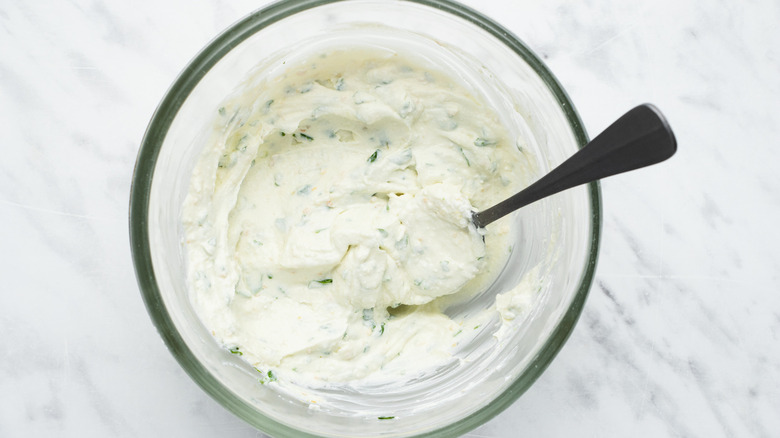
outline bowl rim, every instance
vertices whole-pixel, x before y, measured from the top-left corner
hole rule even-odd
[[[178,332],[166,308],[158,287],[152,261],[147,218],[153,174],[162,144],[178,111],[199,82],[222,57],[254,33],[293,14],[320,6],[352,0],[282,0],[257,10],[234,23],[206,45],[186,66],[167,91],[152,116],[140,145],[132,177],[129,204],[129,237],[136,278],[148,313],[168,349],[190,378],[217,402],[250,425],[272,435],[304,437],[319,437],[312,434],[292,428],[252,409],[214,378],[192,352]],[[587,185],[591,211],[591,227],[587,265],[580,279],[577,292],[569,307],[538,353],[527,366],[530,371],[521,375],[491,402],[464,418],[434,430],[414,436],[423,437],[448,437],[463,434],[485,423],[513,404],[543,373],[569,337],[580,315],[593,280],[598,257],[602,224],[602,209],[599,183],[594,182]],[[555,97],[569,123],[580,148],[588,142],[588,137],[581,120],[569,97],[553,74],[535,53],[510,31],[479,12],[452,0],[399,0],[434,8],[470,22],[493,36],[527,62]]]

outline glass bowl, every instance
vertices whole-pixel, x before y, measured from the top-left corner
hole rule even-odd
[[[497,294],[525,281],[531,281],[536,291],[532,308],[512,325],[509,334],[499,340],[487,327],[459,354],[462,366],[448,368],[432,378],[408,383],[393,391],[382,388],[360,391],[332,390],[330,406],[319,406],[274,390],[273,385],[260,385],[252,367],[220,346],[197,316],[190,300],[186,276],[186,251],[182,242],[181,210],[192,170],[200,154],[217,107],[252,72],[264,67],[271,74],[280,61],[291,61],[312,46],[366,44],[413,51],[455,74],[475,92],[481,94],[495,109],[532,162],[531,181],[553,168],[587,142],[587,136],[571,101],[548,69],[521,41],[493,21],[468,8],[447,0],[388,1],[384,0],[291,0],[274,4],[244,18],[215,39],[192,60],[170,88],[152,117],[138,154],[130,198],[130,239],[138,282],[150,316],[174,357],[198,385],[226,408],[255,427],[275,436],[337,436],[341,437],[392,436],[457,436],[477,427],[508,407],[540,376],[573,330],[592,281],[597,257],[601,219],[599,187],[595,183],[564,192],[531,205],[509,219],[514,232],[512,253],[504,270],[488,290],[466,303],[447,310],[451,315],[491,306]]]

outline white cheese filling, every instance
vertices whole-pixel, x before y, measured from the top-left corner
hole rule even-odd
[[[507,224],[497,223],[479,233],[470,222],[471,211],[487,207],[517,191],[523,186],[527,162],[493,111],[450,77],[397,54],[354,49],[323,54],[293,66],[276,78],[244,87],[218,110],[214,133],[192,175],[182,219],[185,228],[189,279],[194,305],[204,323],[223,344],[262,372],[264,379],[310,384],[392,379],[420,374],[450,360],[464,330],[477,325],[447,318],[437,298],[457,293],[467,297],[486,288],[505,264],[509,249]]]

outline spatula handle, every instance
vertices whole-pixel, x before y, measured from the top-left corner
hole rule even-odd
[[[576,186],[661,162],[673,156],[677,149],[674,135],[667,121],[657,108],[649,104],[643,104],[632,109],[621,117],[585,146],[559,166],[524,190],[492,207],[473,215],[474,224],[480,228],[520,208],[546,197]]]

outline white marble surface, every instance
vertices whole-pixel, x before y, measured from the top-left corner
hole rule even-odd
[[[541,54],[571,95],[590,133],[597,133],[628,108],[645,100],[658,104],[676,130],[680,151],[669,163],[603,182],[604,212],[603,245],[596,281],[576,330],[555,361],[535,385],[509,409],[467,437],[613,436],[770,437],[780,433],[780,291],[777,285],[780,268],[780,30],[780,3],[774,0],[744,2],[690,1],[623,2],[618,0],[564,1],[470,1],[466,2],[499,20]],[[0,436],[250,437],[263,436],[215,403],[184,374],[159,338],[143,306],[131,265],[126,218],[130,180],[137,149],[150,115],[173,79],[201,47],[228,25],[265,2],[241,1],[32,2],[1,0],[0,5],[0,223]]]

